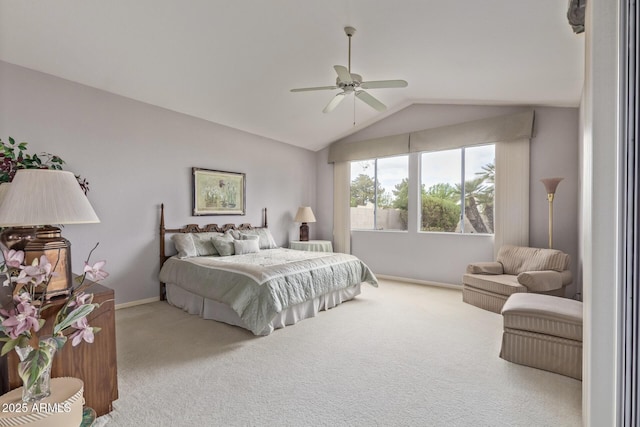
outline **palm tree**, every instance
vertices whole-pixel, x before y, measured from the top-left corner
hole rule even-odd
[[[478,202],[478,198],[482,195],[485,190],[484,178],[481,177],[465,181],[464,187],[465,201],[465,216],[471,224],[474,230],[478,233],[489,233],[489,230],[484,222],[480,211],[482,207]],[[459,185],[455,185],[459,196],[461,192],[461,189]]]
[[[482,166],[482,171],[475,174],[483,180],[484,188],[477,196],[477,202],[482,208],[482,212],[488,221],[489,232],[493,232],[494,228],[494,205],[495,183],[495,162]]]

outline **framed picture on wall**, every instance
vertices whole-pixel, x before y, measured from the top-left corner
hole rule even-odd
[[[210,215],[245,215],[246,192],[245,194],[246,182],[244,173],[238,173],[221,171],[198,168],[192,168],[193,182],[193,216]]]

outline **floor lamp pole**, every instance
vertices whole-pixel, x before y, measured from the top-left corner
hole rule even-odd
[[[553,207],[554,193],[548,193],[547,196],[548,199],[549,213],[548,238],[549,243],[548,246],[551,249],[553,246]]]

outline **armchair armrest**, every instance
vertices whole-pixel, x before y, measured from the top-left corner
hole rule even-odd
[[[466,273],[473,274],[485,274],[496,275],[503,274],[503,266],[500,262],[494,261],[488,262],[480,262],[472,263],[467,266]]]
[[[572,283],[572,275],[571,270],[565,270],[561,272],[560,273],[561,277],[563,286],[564,286],[568,285]]]
[[[564,286],[563,279],[563,273],[551,270],[544,270],[542,271],[529,271],[518,274],[517,279],[518,283],[527,287],[530,291],[537,292],[543,292],[555,290],[562,288]]]

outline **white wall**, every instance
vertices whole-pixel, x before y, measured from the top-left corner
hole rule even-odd
[[[55,153],[67,161],[66,169],[88,178],[91,187],[89,198],[101,221],[98,225],[65,225],[62,234],[72,242],[73,271],[81,271],[84,259],[95,242],[101,243],[92,260],[107,259],[106,268],[112,275],[103,283],[115,289],[117,303],[133,301],[157,296],[159,204],[165,202],[167,228],[177,228],[189,223],[244,223],[261,224],[261,208],[269,207],[269,225],[279,245],[288,245],[289,239],[297,236],[299,224],[292,222],[299,205],[316,206],[316,158],[313,152],[101,91],[0,61],[0,136],[4,141],[9,136],[28,142],[30,151]],[[191,216],[191,166],[246,173],[247,187],[246,216]]]
[[[544,247],[548,246],[548,204],[544,186],[539,180],[546,177],[562,176],[566,179],[559,185],[554,203],[554,247],[571,255],[574,278],[577,272],[578,246],[578,133],[579,117],[577,108],[561,108],[535,107],[534,137],[531,142],[530,189],[530,242],[532,246]],[[352,232],[352,252],[368,263],[376,273],[422,280],[459,284],[464,270],[469,262],[493,259],[493,240],[492,236],[419,233],[411,230],[407,232]],[[453,105],[433,105],[422,104],[411,106],[343,140],[355,141],[414,131],[523,111],[525,107]],[[329,150],[318,151],[318,206],[323,207],[320,212],[322,228],[317,231],[322,238],[330,239],[332,227],[332,167],[326,163]],[[567,295],[573,295],[577,287],[575,283],[567,291]],[[409,225],[418,221],[409,217]]]
[[[621,285],[619,273],[622,268],[619,255],[621,249],[618,239],[622,232],[617,221],[620,215],[619,156],[619,70],[618,35],[620,30],[618,2],[596,2],[587,2],[586,31],[586,47],[585,86],[583,99],[582,174],[584,183],[581,200],[581,263],[584,285],[583,420],[586,427],[613,426],[619,425],[619,379],[620,371],[619,340],[621,336],[620,321],[620,291]]]

